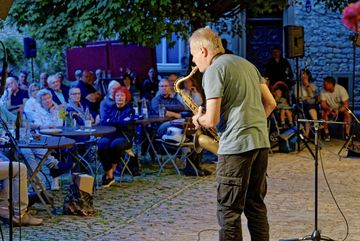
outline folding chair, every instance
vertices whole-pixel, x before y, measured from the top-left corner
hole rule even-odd
[[[133,151],[133,144],[132,147],[124,151],[125,152],[125,156],[124,157],[120,157],[120,161],[122,165],[122,170],[120,176],[119,182],[121,183],[122,182],[122,178],[126,170],[133,179],[133,174],[129,167],[129,163],[130,163],[132,157],[135,157],[135,153]],[[136,127],[135,122],[128,124],[129,133],[132,134],[132,137],[129,137],[123,130],[121,131],[123,135],[127,140],[128,142],[133,143],[135,142],[135,136]]]
[[[179,168],[176,163],[176,160],[179,159],[184,162],[185,166],[190,164],[195,171],[198,177],[197,169],[194,164],[189,157],[195,150],[194,146],[194,142],[187,137],[189,136],[193,136],[195,132],[194,126],[192,124],[188,119],[184,124],[184,129],[182,129],[181,133],[176,133],[178,128],[176,127],[169,127],[168,130],[167,135],[165,135],[160,139],[155,140],[160,143],[160,145],[163,149],[167,155],[167,159],[161,164],[160,169],[158,173],[159,176],[167,164],[171,162],[176,171],[177,175],[181,175]],[[175,135],[179,136],[177,138],[173,139],[164,138],[164,136],[173,136]],[[184,148],[189,150],[184,154]]]

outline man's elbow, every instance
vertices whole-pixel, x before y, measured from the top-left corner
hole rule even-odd
[[[269,108],[273,111],[276,107],[277,105],[275,101],[272,101],[270,104]]]

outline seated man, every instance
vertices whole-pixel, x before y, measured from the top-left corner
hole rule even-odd
[[[164,79],[159,82],[159,90],[156,95],[151,101],[151,112],[158,115],[159,113],[159,106],[162,105],[165,107],[165,116],[178,119],[191,116],[191,113],[185,111],[185,106],[181,103],[177,97],[176,98],[177,93],[172,95],[170,85],[168,80]],[[157,132],[159,136],[166,134],[167,128],[172,124],[169,122],[164,122],[159,128]]]
[[[93,77],[91,72],[87,70],[82,71],[82,76],[81,81],[79,81],[76,87],[80,88],[81,94],[81,104],[86,108],[88,107],[94,119],[96,119],[96,117],[99,113],[99,108],[100,102],[102,98],[101,94],[97,91],[93,85],[95,80]]]
[[[42,225],[44,221],[40,218],[37,218],[31,215],[27,211],[28,204],[29,202],[27,188],[28,188],[27,181],[27,171],[26,167],[23,163],[13,162],[13,190],[12,194],[13,198],[13,203],[14,215],[12,220],[15,225],[31,226],[35,226]],[[3,185],[0,191],[0,218],[7,220],[9,219],[9,201],[8,203],[9,195],[9,162],[5,161],[2,158],[0,161],[0,181]]]
[[[6,106],[8,110],[14,113],[23,107],[23,105],[26,101],[28,97],[28,91],[20,89],[16,80],[14,77],[8,77],[6,80],[6,90],[1,98],[2,101]]]
[[[320,104],[322,113],[322,117],[325,121],[329,121],[329,116],[335,116],[337,117],[339,113],[343,113],[344,117],[344,122],[351,122],[351,114],[345,109],[349,107],[349,96],[345,88],[340,85],[336,84],[336,82],[334,78],[330,76],[324,77],[323,88],[320,94]],[[328,123],[324,123],[324,141],[330,141],[330,136],[328,127]],[[350,125],[346,125],[345,128],[346,140],[350,135]]]
[[[185,107],[177,97],[177,93],[172,95],[170,85],[168,80],[164,79],[159,82],[159,90],[155,97],[151,100],[151,109],[153,113],[158,114],[159,112],[159,107],[161,103],[165,108],[165,116],[174,118],[178,119],[192,116],[192,112],[185,111]],[[202,176],[210,174],[207,170],[202,170],[200,167],[200,163],[202,156],[202,154],[193,153],[190,157],[191,161],[193,162],[197,169],[198,175]],[[160,138],[167,133],[168,128],[172,126],[171,121],[168,121],[161,124],[157,131],[157,134]],[[185,175],[191,175],[193,176],[197,174],[190,165],[187,165],[184,171]],[[189,150],[183,150],[186,152]]]
[[[48,89],[51,93],[53,97],[53,101],[58,105],[62,105],[65,107],[68,101],[69,95],[68,96],[69,90],[69,88],[61,83],[61,79],[60,79],[59,75],[52,75],[48,77],[47,82],[49,87]]]

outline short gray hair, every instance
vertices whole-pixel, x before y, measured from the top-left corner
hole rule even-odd
[[[41,89],[37,94],[36,98],[38,103],[42,106],[42,97],[45,95],[50,95],[52,98],[52,95],[50,91],[46,89]]]
[[[109,93],[111,89],[114,85],[118,84],[120,87],[121,85],[118,81],[114,80],[113,80],[109,83],[108,87],[108,91]]]
[[[193,44],[198,47],[202,47],[207,48],[207,49],[215,54],[220,53],[225,53],[225,51],[221,41],[221,38],[214,32],[208,27],[204,27],[204,28],[197,29],[191,36],[189,40],[189,42]]]

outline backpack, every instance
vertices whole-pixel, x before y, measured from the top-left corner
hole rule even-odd
[[[89,194],[80,190],[78,186],[75,184],[71,184],[69,187],[69,191],[64,200],[63,212],[64,214],[73,215],[85,216],[89,216],[94,215],[95,211],[93,207],[93,199],[92,195]]]

